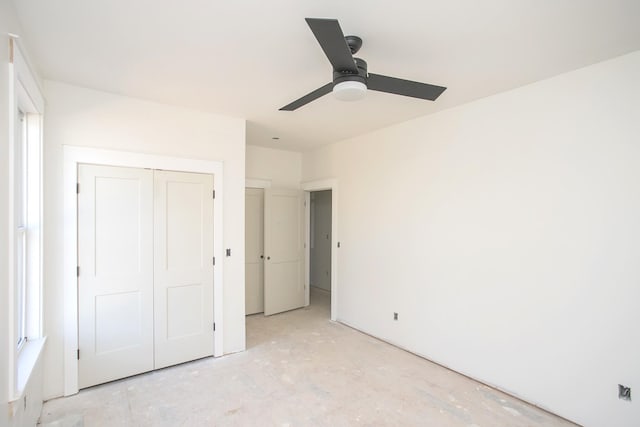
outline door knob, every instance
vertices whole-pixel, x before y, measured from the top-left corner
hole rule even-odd
[[[270,257],[268,255],[267,260],[270,260]]]
[[[260,259],[264,259],[264,255],[260,255]]]

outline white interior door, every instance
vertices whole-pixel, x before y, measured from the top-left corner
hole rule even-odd
[[[78,255],[79,275],[78,279],[79,347],[79,387],[83,388],[148,371],[154,369],[153,348],[153,209],[153,174],[152,170],[88,165],[79,165],[78,172],[79,191],[78,198]]]
[[[304,306],[305,300],[304,277],[304,255],[303,251],[304,233],[304,200],[302,191],[296,190],[272,189],[265,189],[265,196],[264,200],[265,208],[265,248],[264,311],[265,315],[269,315],[298,308]]]
[[[245,314],[247,315],[264,312],[264,189],[247,188],[245,194]]]
[[[213,176],[204,174],[161,171],[155,171],[155,264],[154,268],[155,276],[155,369],[213,355]]]

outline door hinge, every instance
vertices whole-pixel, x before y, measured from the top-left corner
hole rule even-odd
[[[81,267],[77,266],[76,273],[77,273],[77,277],[79,277],[80,273],[80,268]]]
[[[213,264],[215,267],[215,257],[213,257],[212,261],[213,259]]]
[[[213,330],[215,333],[216,329],[216,325],[214,321],[213,326]]]
[[[80,351],[81,350],[77,349],[77,360],[81,359],[80,358]]]
[[[212,194],[213,199],[215,199],[216,195],[215,189],[214,191],[213,189]]]
[[[76,185],[76,193],[79,194],[80,192],[80,185],[78,182]]]

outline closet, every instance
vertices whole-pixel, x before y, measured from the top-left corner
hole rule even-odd
[[[78,166],[78,281],[79,387],[83,388],[152,370],[212,355],[213,343],[213,175],[82,164]]]

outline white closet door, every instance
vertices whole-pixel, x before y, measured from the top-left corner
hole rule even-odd
[[[155,369],[213,355],[213,175],[162,171],[155,171],[155,218],[155,267]]]
[[[264,312],[264,194],[264,189],[247,188],[245,195],[245,313],[246,315]]]
[[[78,255],[79,275],[78,282],[79,326],[79,387],[83,388],[148,371],[154,369],[153,350],[153,227],[151,219],[153,215],[153,174],[150,170],[89,165],[80,165],[78,169],[79,190],[78,199]]]
[[[304,280],[304,255],[303,251],[304,233],[304,218],[303,192],[298,190],[272,189],[265,189],[265,277],[264,286],[265,298],[264,315],[270,315],[302,307],[305,303]]]

